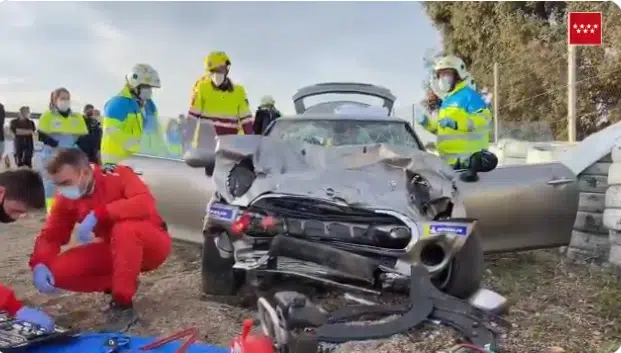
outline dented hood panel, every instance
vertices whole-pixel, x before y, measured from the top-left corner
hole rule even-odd
[[[345,204],[355,207],[393,210],[416,218],[418,211],[410,203],[407,185],[412,173],[418,173],[430,182],[432,198],[447,197],[454,197],[456,192],[453,181],[456,175],[454,171],[442,162],[437,156],[412,148],[383,145],[324,147],[296,141],[288,141],[262,136],[220,136],[216,149],[216,164],[213,179],[220,194],[232,205],[247,206],[257,197],[266,193],[277,193],[304,196]],[[241,197],[235,199],[228,193],[227,178],[230,171],[242,158],[251,158],[254,166],[257,177],[249,191]]]

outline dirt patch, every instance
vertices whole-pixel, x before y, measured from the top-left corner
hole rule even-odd
[[[621,344],[621,286],[614,275],[600,268],[567,264],[555,251],[537,251],[518,254],[489,257],[485,284],[510,298],[512,305],[511,312],[506,317],[516,326],[500,340],[504,352],[513,353],[567,352],[572,353],[613,353]],[[253,316],[250,310],[202,300],[199,294],[199,253],[196,248],[178,247],[162,269],[142,277],[140,292],[135,302],[144,320],[132,330],[135,334],[160,335],[193,325],[200,329],[204,341],[227,346],[232,337],[238,333],[242,319]],[[0,230],[4,235],[4,247],[0,255],[0,282],[14,288],[19,297],[50,312],[61,323],[87,329],[98,327],[104,322],[99,309],[105,305],[107,298],[103,295],[85,295],[65,294],[51,297],[38,294],[31,284],[31,275],[27,262],[33,240],[41,224],[42,215],[34,215],[16,224],[0,226]],[[405,353],[418,352],[425,353],[436,352],[451,345],[456,337],[450,329],[429,326],[414,333],[396,336],[390,339],[346,344],[338,348],[340,353],[367,352]],[[336,307],[342,303],[333,294],[315,293],[327,307]]]

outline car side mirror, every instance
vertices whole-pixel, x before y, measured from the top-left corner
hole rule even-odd
[[[468,169],[464,170],[459,176],[462,181],[467,182],[475,182],[479,180],[478,173],[483,172],[488,172],[496,168],[498,164],[498,159],[496,155],[486,150],[482,150],[472,154],[469,159],[468,165]]]
[[[210,177],[213,175],[215,167],[215,153],[212,151],[199,148],[189,149],[184,155],[183,158],[187,165],[193,168],[205,168],[205,174]]]
[[[498,163],[498,159],[495,154],[487,150],[482,150],[472,154],[469,159],[469,169],[475,172],[488,172],[493,170],[497,167]]]

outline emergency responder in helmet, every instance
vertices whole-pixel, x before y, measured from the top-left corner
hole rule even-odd
[[[452,55],[439,58],[434,67],[434,77],[431,87],[435,94],[429,94],[429,106],[437,105],[436,99],[441,98],[440,106],[436,117],[431,117],[426,114],[418,118],[418,123],[430,132],[436,135],[437,139],[436,145],[438,153],[447,163],[455,168],[465,168],[471,154],[489,147],[489,133],[492,120],[491,113],[481,94],[476,91],[469,83],[472,79],[463,60]]]
[[[230,71],[231,66],[231,62],[228,56],[225,52],[212,52],[206,59],[205,65],[206,69],[209,74],[211,80],[216,87],[223,89],[230,88],[225,86],[227,82],[228,75]]]
[[[159,156],[168,156],[168,152],[160,130],[157,107],[152,98],[153,88],[161,88],[160,78],[157,71],[147,64],[135,64],[125,76],[125,84],[122,90],[105,104],[102,122],[103,133],[101,145],[101,159],[103,164],[117,164],[138,152]]]
[[[253,130],[253,120],[244,86],[233,83],[229,76],[231,65],[231,60],[225,52],[213,51],[205,59],[206,74],[197,80],[193,88],[191,104],[187,118],[201,123],[196,125],[193,130],[192,143],[193,147],[210,148],[215,146],[214,138],[218,135],[239,134],[251,134]]]
[[[129,90],[133,96],[142,102],[146,102],[152,98],[153,88],[161,88],[161,83],[159,75],[157,71],[147,64],[138,64],[133,66],[130,72],[125,77]]]

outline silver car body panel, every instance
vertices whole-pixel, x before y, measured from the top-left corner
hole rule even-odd
[[[409,201],[405,186],[409,181],[406,171],[415,172],[428,179],[432,187],[432,199],[443,197],[457,198],[458,194],[452,181],[457,174],[436,156],[411,148],[383,145],[324,147],[297,141],[285,141],[271,137],[230,135],[221,137],[216,148],[216,165],[213,177],[216,188],[230,205],[247,206],[259,196],[270,192],[311,197],[331,202],[340,202],[349,206],[373,209],[389,209],[405,215],[415,220],[421,217],[417,210]],[[228,193],[227,181],[230,170],[244,158],[251,158],[257,177],[251,187],[243,196],[235,198]]]

